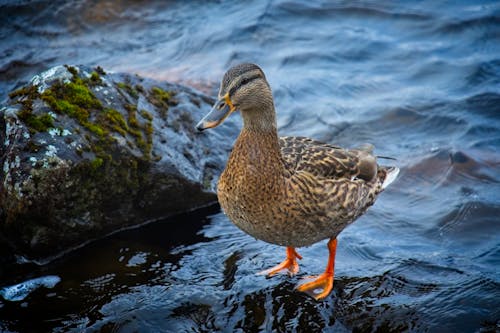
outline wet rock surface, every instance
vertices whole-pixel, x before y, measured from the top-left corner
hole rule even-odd
[[[13,92],[0,111],[0,164],[3,169],[0,180],[0,248],[2,252],[15,252],[32,259],[46,258],[95,238],[123,228],[216,202],[215,189],[215,177],[222,169],[233,140],[237,133],[237,126],[230,122],[220,130],[207,134],[196,133],[194,126],[213,102],[209,97],[183,86],[141,78],[136,75],[109,73],[100,68],[57,66],[33,78],[27,86]]]

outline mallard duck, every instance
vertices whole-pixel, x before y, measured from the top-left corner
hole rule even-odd
[[[329,257],[325,272],[312,281],[299,285],[297,289],[308,293],[317,299],[325,298],[333,289],[335,255],[338,235],[342,230],[365,212],[374,202],[380,192],[395,179],[399,171],[396,167],[380,167],[372,151],[374,146],[366,145],[356,149],[345,149],[304,137],[278,137],[275,109],[271,89],[261,68],[254,64],[247,63],[234,66],[225,73],[220,87],[218,99],[212,109],[196,126],[199,131],[218,126],[228,115],[239,110],[243,120],[243,127],[230,154],[226,167],[218,180],[217,195],[223,211],[234,224],[248,234],[266,242],[286,247],[287,258],[280,264],[263,272],[271,276],[284,270],[293,275],[299,271],[297,259],[302,259],[295,248],[311,245],[328,238]]]

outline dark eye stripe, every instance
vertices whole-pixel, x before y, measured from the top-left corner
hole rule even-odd
[[[261,75],[255,75],[250,77],[244,78],[236,85],[232,87],[229,91],[229,96],[231,96],[242,86],[252,81],[262,77]]]

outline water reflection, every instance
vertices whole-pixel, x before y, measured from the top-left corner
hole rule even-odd
[[[457,256],[452,249],[436,244],[430,254],[428,242],[423,250],[421,241],[394,243],[393,239],[382,237],[386,230],[377,230],[369,226],[368,218],[359,222],[361,228],[349,228],[339,238],[339,249],[333,295],[321,303],[293,289],[301,279],[322,269],[326,255],[324,244],[302,249],[301,273],[293,279],[285,275],[269,278],[254,274],[271,265],[284,254],[284,250],[255,240],[239,231],[220,212],[203,219],[205,211],[197,214],[180,216],[135,230],[124,232],[90,245],[59,261],[37,269],[61,276],[62,280],[53,290],[39,289],[23,303],[3,302],[0,311],[2,317],[11,319],[2,323],[5,329],[12,326],[24,331],[41,327],[47,330],[76,332],[86,328],[92,331],[139,331],[143,332],[174,331],[291,331],[352,330],[363,331],[382,330],[392,332],[438,327],[452,331],[460,327],[476,328],[478,314],[471,310],[483,307],[484,311],[496,305],[499,287],[492,271],[490,277],[483,274],[481,261],[472,261],[476,256]],[[448,320],[451,309],[458,314],[453,323]],[[51,306],[40,314],[41,306],[50,299]],[[34,320],[27,322],[22,319],[30,315]]]

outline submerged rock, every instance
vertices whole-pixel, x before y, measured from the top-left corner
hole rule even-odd
[[[143,78],[135,75],[106,73],[100,68],[58,66],[34,77],[29,85],[11,93],[7,105],[0,110],[0,165],[4,168],[0,180],[0,242],[5,242],[18,253],[31,258],[46,257],[119,229],[210,204],[215,202],[215,177],[222,169],[238,127],[233,123],[207,135],[195,132],[194,125],[210,107],[213,100],[187,87]]]
[[[58,276],[50,275],[28,280],[14,285],[5,287],[0,290],[0,296],[6,300],[15,302],[24,300],[27,296],[35,290],[41,287],[52,288],[59,283],[61,279]]]

